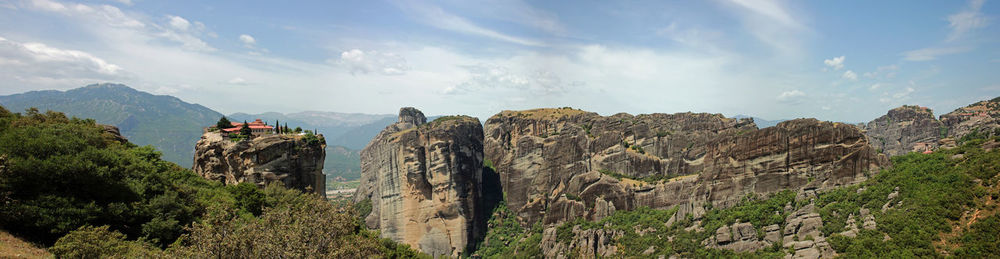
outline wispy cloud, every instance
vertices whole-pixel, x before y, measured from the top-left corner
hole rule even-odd
[[[909,61],[927,61],[934,60],[941,56],[956,54],[966,52],[972,49],[971,48],[965,47],[942,47],[940,48],[932,47],[930,48],[925,48],[906,52],[902,54],[904,56],[904,60]]]
[[[331,63],[343,66],[353,74],[359,73],[364,74],[372,73],[386,75],[401,75],[410,69],[405,58],[398,54],[389,52],[365,51],[358,49],[352,49],[341,53],[339,60],[327,60]]]
[[[955,41],[975,29],[987,26],[989,19],[982,14],[980,10],[985,1],[986,0],[971,0],[966,8],[960,12],[948,16],[949,26],[952,30],[947,39],[949,41]]]
[[[776,99],[779,101],[786,102],[798,102],[800,98],[801,98],[807,95],[802,91],[798,90],[792,90],[788,91],[785,91],[779,94]]]
[[[745,26],[752,35],[760,41],[771,46],[780,53],[787,54],[797,54],[802,51],[801,42],[801,33],[809,31],[809,28],[802,24],[792,13],[786,5],[781,0],[727,0],[732,4],[738,7],[737,15],[742,19]]]
[[[417,3],[407,2],[400,7],[406,10],[412,10],[418,20],[428,25],[436,27],[440,29],[448,30],[466,34],[475,35],[521,45],[532,46],[542,46],[547,45],[542,42],[525,38],[514,36],[483,27],[472,22],[467,19],[451,13],[437,6],[427,5]]]
[[[57,48],[42,43],[32,42],[15,42],[0,36],[0,77],[6,78],[17,79],[23,83],[35,83],[45,85],[49,83],[70,82],[86,82],[90,80],[115,80],[124,76],[124,69],[120,66],[86,52],[77,50]]]

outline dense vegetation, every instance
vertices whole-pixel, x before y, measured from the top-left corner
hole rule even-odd
[[[844,188],[820,195],[817,204],[825,223],[822,229],[832,246],[838,253],[852,257],[928,257],[943,254],[953,254],[962,257],[991,257],[1000,256],[997,249],[1000,227],[996,223],[997,173],[1000,169],[1000,151],[985,152],[980,146],[985,140],[981,138],[967,138],[963,146],[949,150],[940,150],[931,154],[913,153],[893,158],[894,168],[885,170],[859,186]],[[858,217],[862,208],[870,210],[878,226],[873,230],[862,230],[855,239],[838,234],[845,230],[846,222],[850,215]],[[973,224],[963,223],[967,214],[993,215],[977,221]],[[889,200],[890,194],[898,191],[893,198]]]
[[[12,113],[0,107],[0,157],[6,157],[0,177],[0,228],[30,241],[53,247],[49,250],[60,257],[90,258],[108,255],[131,257],[150,255],[173,257],[188,257],[210,253],[227,257],[300,257],[304,255],[336,257],[346,255],[361,257],[382,256],[418,256],[407,246],[398,245],[360,227],[351,207],[338,207],[318,197],[274,185],[262,190],[251,183],[229,186],[205,180],[188,170],[161,159],[159,152],[148,146],[140,147],[121,141],[90,119],[69,118],[62,113],[32,109],[23,114]]]

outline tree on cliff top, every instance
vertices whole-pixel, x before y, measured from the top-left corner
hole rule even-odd
[[[251,137],[252,131],[249,127],[247,122],[245,121],[242,126],[239,132],[240,132],[240,135]]]
[[[216,128],[220,130],[232,127],[232,123],[224,116],[220,118],[216,125]]]

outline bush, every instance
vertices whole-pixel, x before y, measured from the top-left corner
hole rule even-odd
[[[95,227],[89,226],[83,226],[58,239],[53,247],[47,250],[59,258],[100,258],[108,255],[112,255],[123,258],[145,258],[162,256],[160,250],[143,242],[135,241],[129,241],[125,239],[125,235],[115,231],[110,231],[108,226]]]

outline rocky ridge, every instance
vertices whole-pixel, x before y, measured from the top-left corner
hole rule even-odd
[[[400,110],[398,122],[387,127],[373,139],[361,153],[362,180],[354,198],[355,202],[371,201],[373,211],[364,218],[367,227],[380,230],[382,236],[411,246],[431,255],[459,256],[485,232],[478,210],[487,209],[481,201],[483,181],[483,131],[478,119],[465,116],[445,116],[427,124],[424,114],[416,109],[408,107]]]
[[[303,135],[274,134],[236,141],[225,139],[219,132],[205,132],[196,144],[193,171],[207,179],[222,182],[228,185],[233,185],[243,182],[255,183],[259,186],[264,186],[273,182],[280,182],[286,187],[325,196],[325,175],[322,171],[325,157],[325,141],[321,134],[310,139]]]
[[[773,127],[758,130],[751,119],[731,119],[717,114],[691,113],[638,115],[618,114],[606,117],[587,112],[565,108],[502,112],[486,121],[485,153],[500,173],[508,206],[524,226],[541,221],[548,231],[561,223],[580,218],[596,221],[618,210],[633,210],[639,207],[667,209],[678,205],[676,216],[693,215],[696,220],[705,212],[704,204],[720,208],[730,207],[748,194],[765,195],[785,190],[793,190],[803,195],[860,182],[888,163],[886,157],[877,153],[860,130],[852,125],[801,119],[783,122]],[[762,246],[764,242],[748,235],[737,235],[739,242],[727,241],[721,245],[743,250]],[[544,254],[554,256],[576,248],[543,242]],[[605,233],[576,243],[584,243],[611,238]],[[598,256],[609,250],[593,249]]]
[[[939,120],[935,118],[931,109],[925,107],[905,105],[891,110],[885,115],[865,124],[858,125],[865,133],[872,145],[890,157],[915,152],[931,151],[942,146],[949,147],[954,146],[956,140],[968,134],[975,133],[988,136],[1000,134],[1000,97],[991,100],[981,101],[940,116]]]
[[[871,172],[887,164],[885,157],[877,154],[861,133],[854,126],[806,119],[788,121],[759,131],[750,119],[735,120],[716,114],[689,113],[638,115],[618,114],[607,117],[572,109],[541,109],[526,111],[506,111],[490,118],[486,124],[486,157],[492,161],[500,174],[509,208],[520,217],[522,224],[527,225],[540,220],[545,224],[555,224],[580,217],[596,220],[616,210],[629,210],[642,206],[662,210],[681,204],[680,215],[689,213],[698,214],[702,203],[725,208],[749,193],[766,194],[788,189],[810,192],[861,182]]]

